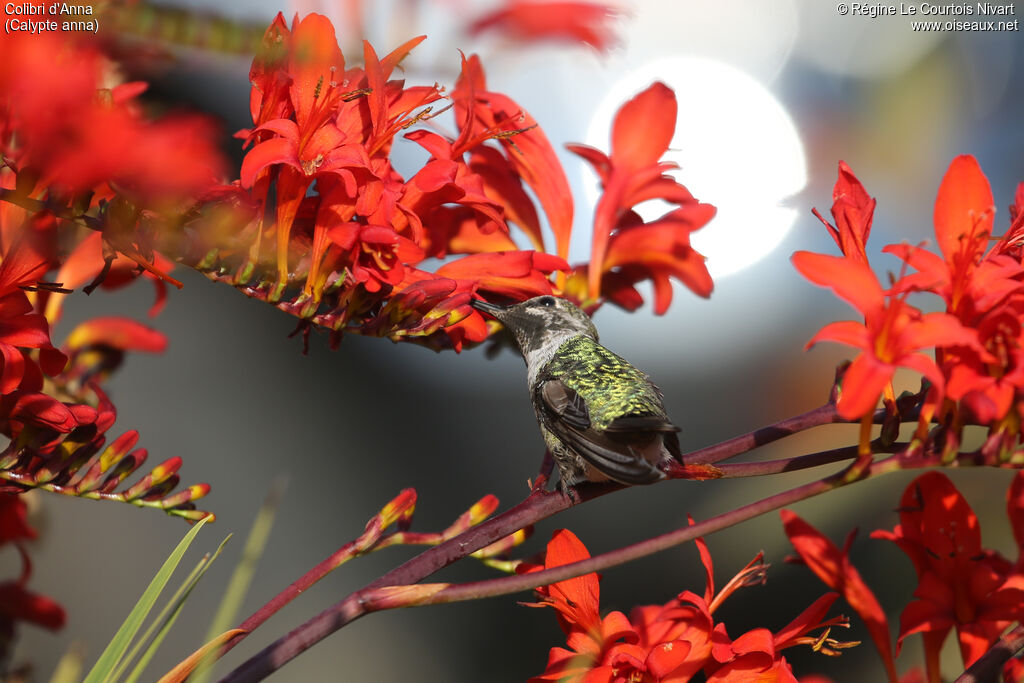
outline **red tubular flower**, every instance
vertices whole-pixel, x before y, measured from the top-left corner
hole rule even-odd
[[[66,622],[66,613],[61,605],[49,597],[31,592],[19,581],[8,581],[0,583],[0,624],[24,621],[54,631],[61,629]]]
[[[412,241],[398,234],[389,227],[348,222],[331,228],[328,232],[328,238],[344,252],[342,262],[349,266],[354,281],[363,285],[368,292],[375,293],[385,286],[394,287],[405,279],[405,264],[416,264],[424,258],[424,251]]]
[[[650,278],[654,288],[654,310],[657,315],[665,314],[671,304],[672,292],[670,277],[674,277],[695,293],[705,298],[711,295],[713,284],[702,255],[690,246],[690,233],[706,225],[716,213],[714,206],[694,202],[670,212],[653,222],[627,224],[624,220],[610,238],[604,264],[605,272],[600,289],[614,302],[628,309],[628,301],[639,297],[632,284]],[[631,212],[626,218],[631,221],[639,218]]]
[[[614,662],[622,656],[622,646],[635,642],[638,638],[622,612],[613,612],[603,618],[599,615],[599,585],[597,575],[592,573],[539,588],[537,594],[541,601],[530,606],[554,608],[570,649],[552,648],[547,669],[541,676],[529,680],[534,681],[556,680],[561,681],[612,681],[615,674]],[[523,567],[526,572],[552,568],[589,558],[590,554],[576,536],[567,530],[557,530],[548,544],[544,565]]]
[[[811,281],[831,288],[864,314],[866,326],[840,322],[824,328],[811,343],[825,338],[865,349],[846,373],[839,413],[850,419],[870,412],[897,364],[913,368],[925,375],[936,387],[921,418],[924,426],[936,410],[944,410],[942,397],[955,400],[971,419],[989,425],[1008,418],[1015,401],[1024,389],[1024,272],[1020,259],[1024,219],[1012,208],[1010,229],[989,249],[995,208],[989,183],[973,156],[955,157],[944,176],[935,201],[934,219],[939,255],[911,244],[889,245],[883,250],[900,258],[914,271],[900,276],[889,291],[883,293],[868,269],[865,248],[875,204],[847,166],[840,162],[840,175],[835,187],[833,211],[837,227],[823,221],[845,256],[841,259],[799,252],[793,256],[794,265]],[[946,313],[923,315],[905,302],[912,292],[933,292],[946,303]],[[915,352],[934,345],[936,362]],[[1004,422],[999,429],[1016,432],[1016,426]]]
[[[31,539],[37,536],[36,531],[27,524],[27,508],[20,494],[0,493],[0,545],[10,542],[15,542],[25,539]]]
[[[939,682],[938,656],[942,644],[951,629],[956,629],[964,665],[969,666],[983,654],[1000,635],[1008,624],[1024,617],[1024,592],[1006,580],[1011,568],[1009,562],[997,554],[982,548],[979,522],[970,506],[945,475],[938,472],[929,472],[914,480],[904,492],[900,507],[900,523],[890,532],[874,531],[872,537],[894,541],[913,561],[918,577],[918,586],[914,593],[916,599],[908,604],[901,615],[899,643],[914,633],[923,634],[929,680]],[[1018,502],[1011,489],[1011,506]]]
[[[174,116],[155,122],[145,121],[131,99],[142,91],[138,84],[127,84],[111,91],[98,89],[104,65],[98,52],[64,35],[19,35],[2,38],[4,59],[0,69],[0,119],[18,136],[0,134],[5,156],[16,161],[19,171],[31,169],[39,175],[41,186],[54,185],[73,193],[92,189],[109,181],[147,202],[188,199],[209,185],[226,168],[215,143],[214,129],[207,119],[194,116]]]
[[[550,273],[569,267],[563,260],[553,255],[528,251],[513,251],[469,255],[452,261],[440,267],[436,273],[425,272],[410,266],[404,267],[405,281],[396,286],[388,302],[378,314],[366,322],[363,333],[389,337],[395,340],[411,337],[427,337],[441,330],[457,352],[467,343],[479,343],[487,338],[489,331],[486,321],[470,304],[471,295],[484,291],[488,296],[518,300],[551,293]]]
[[[36,538],[36,531],[28,525],[26,517],[26,506],[20,494],[0,493],[0,545],[10,542],[15,543],[22,557],[22,572],[18,579],[0,583],[0,628],[9,633],[16,621],[25,621],[52,630],[60,629],[65,623],[65,614],[63,608],[50,598],[30,592],[25,588],[31,576],[32,566],[28,556],[20,541]]]
[[[477,254],[461,257],[442,266],[436,271],[436,276],[472,281],[477,291],[517,300],[521,300],[551,293],[553,288],[547,275],[557,270],[565,270],[569,267],[561,258],[548,254],[530,251],[514,251]]]
[[[788,662],[780,655],[783,649],[805,643],[835,655],[843,645],[824,636],[807,636],[810,631],[845,623],[845,619],[822,620],[838,594],[825,594],[778,633],[758,628],[730,640],[723,624],[714,624],[711,613],[737,588],[763,581],[765,567],[759,556],[732,579],[719,593],[715,595],[711,558],[702,539],[696,541],[708,577],[703,597],[686,590],[664,605],[637,606],[628,619],[616,611],[601,619],[599,612],[599,589],[597,576],[592,574],[537,589],[543,601],[536,606],[555,606],[570,649],[552,648],[545,673],[531,681],[556,680],[560,681],[603,682],[684,683],[703,670],[709,681],[739,683],[752,680],[795,681]],[[589,558],[586,549],[569,531],[558,531],[549,544],[544,567],[523,566],[522,571],[534,571]]]
[[[441,99],[443,94],[439,86],[417,86],[406,88],[403,80],[388,80],[396,66],[427,36],[418,36],[407,41],[381,59],[372,46],[364,40],[364,66],[362,70],[351,70],[345,74],[352,88],[368,91],[365,97],[348,99],[340,105],[337,121],[339,127],[346,136],[359,140],[370,157],[386,158],[390,152],[395,135],[416,121],[421,115],[430,112],[422,109]]]
[[[1002,300],[1008,293],[1021,289],[1021,283],[1010,277],[1019,272],[1019,264],[1010,259],[1001,257],[995,251],[984,258],[992,230],[995,207],[988,181],[973,157],[965,155],[953,160],[941,183],[935,203],[934,218],[936,240],[941,252],[941,258],[925,250],[904,245],[891,245],[884,250],[896,254],[919,272],[905,278],[901,288],[905,290],[917,289],[935,292],[946,301],[948,312],[958,317],[966,324],[972,324],[978,316]]]
[[[33,308],[22,288],[34,286],[48,269],[47,261],[23,240],[10,247],[0,263],[0,394],[12,394],[17,391],[38,392],[42,387],[44,374],[53,376],[63,368],[67,360],[65,356],[54,348],[50,341],[48,324],[44,316],[32,312]],[[27,355],[27,349],[40,349],[38,362]]]
[[[960,307],[960,299],[966,289],[979,256],[985,251],[988,239],[992,232],[995,208],[990,186],[974,157],[964,154],[954,159],[940,186],[934,209],[935,232],[939,248],[950,267],[952,278],[951,312],[957,312]]]
[[[952,399],[961,401],[975,419],[984,424],[991,424],[1008,414],[1019,391],[1024,389],[1024,349],[1020,343],[1024,334],[1024,296],[1013,295],[1006,302],[985,313],[976,323],[978,342],[987,353],[983,354],[973,347],[950,347],[942,350],[943,366],[948,377],[946,394]]]
[[[249,79],[252,87],[250,93],[250,111],[253,122],[257,127],[271,120],[287,118],[293,115],[294,109],[289,94],[290,79],[286,67],[289,55],[292,36],[282,13],[278,12],[265,32],[250,69]],[[245,130],[238,133],[248,138],[252,130]]]
[[[904,287],[930,290],[945,299],[948,310],[977,332],[981,350],[970,347],[952,347],[941,351],[942,366],[948,378],[948,395],[955,400],[961,400],[979,422],[989,424],[1009,414],[1015,396],[1024,386],[1024,357],[1021,346],[1024,311],[1024,288],[1020,260],[1013,255],[1020,228],[1012,224],[1006,235],[987,253],[995,208],[988,182],[974,158],[964,156],[955,158],[942,180],[935,203],[935,232],[942,256],[900,246],[889,247],[888,251],[897,254],[918,271],[907,277]]]
[[[497,30],[523,41],[557,40],[582,43],[591,46],[599,52],[605,52],[617,42],[612,22],[618,15],[614,8],[606,4],[582,2],[548,2],[536,0],[507,0],[505,5],[475,21],[469,28],[469,33],[474,34],[489,30]]]
[[[863,186],[846,163],[840,160],[837,180],[833,192],[833,204],[831,212],[837,226],[830,225],[815,209],[814,213],[825,226],[846,258],[867,263],[866,246],[870,231],[876,200],[868,195]]]
[[[874,594],[864,582],[859,573],[849,560],[849,552],[855,533],[849,535],[842,551],[825,536],[790,510],[781,510],[781,514],[786,534],[800,558],[829,588],[838,591],[863,620],[882,659],[890,682],[896,683],[898,679],[890,640],[888,619]]]
[[[722,663],[710,672],[707,678],[708,683],[743,683],[747,681],[776,681],[780,683],[798,683],[796,678],[787,660],[781,654],[782,649],[799,644],[815,644],[823,639],[807,637],[807,633],[840,622],[834,621],[822,623],[826,613],[839,595],[835,593],[828,593],[817,600],[788,625],[775,634],[766,629],[754,629],[734,640],[730,641],[722,625],[716,628],[715,643],[712,653],[714,661]]]
[[[568,145],[569,149],[587,160],[597,171],[604,191],[595,209],[593,245],[590,262],[586,270],[588,299],[597,300],[603,289],[602,281],[607,273],[624,272],[629,286],[647,276],[655,281],[658,312],[664,312],[669,303],[667,275],[676,276],[696,293],[706,297],[711,293],[712,284],[701,255],[690,247],[689,235],[713,217],[714,207],[697,202],[685,187],[666,174],[677,165],[659,160],[667,151],[675,130],[677,106],[674,92],[662,83],[656,82],[622,106],[613,121],[611,155],[584,145]],[[633,206],[650,199],[661,199],[681,207],[656,221],[645,226],[632,211]],[[621,282],[621,278],[608,280],[609,285]]]
[[[959,156],[952,162],[939,188],[934,215],[936,237],[942,256],[905,245],[891,245],[885,250],[897,255],[917,271],[901,279],[897,287],[904,291],[925,290],[939,295],[945,300],[948,312],[956,316],[964,325],[977,330],[978,345],[950,345],[939,353],[941,366],[948,379],[947,396],[963,403],[980,422],[990,424],[1008,413],[1016,393],[1024,387],[1024,366],[1021,348],[1021,323],[1024,316],[1024,286],[1020,261],[1009,254],[1016,238],[1014,225],[992,250],[988,250],[995,208],[989,184],[973,156]]]
[[[162,353],[166,350],[167,342],[166,336],[157,330],[133,319],[120,316],[104,316],[90,319],[76,326],[67,337],[65,344],[70,353],[76,354],[88,349],[101,346],[120,351],[136,351],[152,353]]]
[[[563,169],[552,146],[535,120],[510,98],[502,94],[487,90],[486,79],[481,63],[475,54],[463,59],[461,75],[452,94],[460,136],[451,147],[459,154],[476,151],[484,141],[494,138],[502,143],[505,153],[504,161],[498,168],[519,178],[529,186],[543,208],[554,236],[557,256],[567,258],[574,210],[571,192]],[[542,235],[533,232],[533,225],[525,222],[520,224],[538,249],[543,250]],[[499,158],[492,156],[489,161],[493,164],[499,164]]]
[[[812,282],[830,288],[864,315],[865,324],[850,321],[831,323],[820,330],[808,343],[808,348],[821,341],[832,341],[859,348],[862,352],[846,371],[837,408],[841,416],[847,419],[856,419],[873,411],[884,388],[889,385],[897,368],[906,367],[921,373],[941,392],[944,386],[944,378],[933,360],[919,351],[938,345],[978,346],[976,336],[951,315],[943,313],[924,314],[906,302],[904,297],[886,296],[867,263],[850,259],[806,252],[796,252],[792,258],[793,264],[802,275]]]
[[[346,144],[345,136],[333,122],[343,95],[339,81],[345,71],[345,60],[337,43],[334,28],[329,19],[319,14],[311,14],[299,21],[297,17],[291,32],[286,70],[290,80],[288,94],[294,118],[278,118],[265,121],[250,133],[250,140],[260,133],[268,132],[274,135],[257,143],[247,154],[242,164],[241,177],[243,187],[253,187],[265,168],[277,166],[277,254],[279,285],[287,281],[289,238],[295,216],[310,184],[317,174],[335,173],[341,175],[354,189],[355,181],[349,168],[369,166],[369,160],[361,146]],[[269,101],[270,108],[288,112],[275,98]],[[283,59],[279,59],[274,66],[283,66]],[[269,85],[273,91],[276,79]],[[258,118],[263,118],[262,107]]]
[[[412,223],[422,231],[424,245],[430,255],[440,257],[453,251],[452,237],[463,230],[470,234],[488,235],[497,232],[507,235],[508,230],[501,207],[486,194],[483,178],[474,173],[461,159],[453,158],[451,144],[436,134],[425,131],[416,131],[405,136],[429,150],[433,156],[406,184],[399,205]]]
[[[479,316],[474,322],[470,317],[472,313],[470,289],[451,279],[445,278],[435,278],[430,274],[407,267],[406,274],[409,281],[396,290],[378,314],[364,323],[363,330],[365,334],[388,337],[396,341],[406,338],[426,338],[441,332],[441,338],[447,340],[456,351],[460,351],[465,342],[481,342],[488,336],[487,326]],[[414,277],[424,278],[413,282]]]

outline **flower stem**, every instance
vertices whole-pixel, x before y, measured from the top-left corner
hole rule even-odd
[[[731,463],[717,466],[722,478],[733,478],[770,475],[816,467],[854,458],[858,455],[858,446],[847,446],[795,457],[767,461],[743,463]]]
[[[985,654],[976,661],[956,679],[955,683],[979,683],[997,680],[1004,664],[1024,648],[1024,626],[1018,626],[1001,637]]]
[[[790,504],[821,494],[843,484],[839,477],[831,476],[774,495],[694,524],[625,547],[576,562],[537,572],[449,586],[416,602],[416,606],[464,601],[510,594],[617,566],[676,546],[704,535],[727,528]],[[378,610],[376,599],[372,594],[360,599],[360,605],[364,613]]]
[[[262,680],[299,654],[335,631],[370,612],[404,606],[446,603],[508,594],[615,566],[655,553],[832,489],[845,483],[839,476],[831,476],[769,497],[684,528],[579,562],[525,575],[506,577],[460,585],[410,586],[436,570],[506,535],[511,531],[549,516],[572,505],[567,497],[557,493],[537,492],[504,514],[471,529],[449,542],[430,549],[325,610],[267,647],[221,679],[221,683],[233,683]],[[581,501],[618,489],[613,486],[585,486],[579,491]],[[396,599],[396,595],[404,595],[409,599]]]
[[[565,495],[536,489],[524,500],[504,513],[471,528],[457,537],[426,550],[329,608],[255,655],[222,679],[222,683],[261,680],[312,645],[367,612],[397,606],[393,591],[386,596],[381,592],[377,593],[378,604],[373,603],[374,590],[416,584],[437,571],[516,531],[578,504],[620,489],[618,484],[587,484],[576,487],[578,500],[574,502]],[[689,527],[624,548],[611,554],[610,567],[667,548],[822,492],[844,483],[830,477],[718,516],[694,527]],[[834,404],[828,403],[818,408],[746,434],[687,454],[683,457],[685,463],[714,463],[820,425],[845,422],[836,412]],[[834,450],[782,460],[721,466],[729,477],[749,476],[797,470],[850,458],[857,455],[856,448]],[[329,558],[302,577],[246,620],[245,627],[255,629],[298,592],[298,587],[312,583]],[[429,603],[469,599],[449,590],[471,591],[476,589],[453,587],[434,593]],[[239,636],[228,644],[222,653],[239,643],[246,636]],[[581,567],[578,574],[597,570]],[[522,577],[505,577],[494,581],[505,581]],[[507,593],[525,589],[511,586]],[[884,416],[880,410],[874,419],[881,420]],[[526,588],[542,584],[535,581]],[[561,579],[541,579],[548,582]]]
[[[839,422],[846,422],[837,414],[834,404],[828,403],[818,408],[714,445],[684,454],[683,459],[684,464],[697,463],[715,463],[797,433],[817,426]]]

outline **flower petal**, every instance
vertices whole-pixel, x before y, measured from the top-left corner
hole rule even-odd
[[[938,245],[948,262],[956,255],[962,253],[981,237],[987,237],[992,231],[995,210],[994,201],[989,183],[973,155],[961,155],[954,159],[942,180],[935,203],[934,215],[935,229]]]
[[[896,367],[879,361],[872,353],[866,352],[859,355],[849,366],[843,378],[840,396],[837,405],[838,412],[844,419],[855,420],[874,411],[884,387],[892,378]]]

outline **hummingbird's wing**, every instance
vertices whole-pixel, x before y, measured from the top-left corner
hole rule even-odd
[[[587,462],[610,478],[625,484],[648,484],[663,478],[664,474],[638,452],[660,433],[667,433],[674,437],[678,428],[665,420],[655,416],[637,415],[622,416],[613,421],[607,430],[602,431],[593,427],[585,400],[573,389],[556,378],[542,383],[537,390],[542,421],[547,429]]]
[[[655,415],[628,415],[614,419],[605,430],[613,439],[620,434],[628,438],[638,432],[662,432],[664,446],[674,459],[683,463],[683,458],[677,434],[682,429],[666,419]]]

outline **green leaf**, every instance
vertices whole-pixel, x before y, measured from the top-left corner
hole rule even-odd
[[[220,554],[232,535],[228,535],[212,556],[208,554],[201,560],[167,603],[157,618],[153,620],[143,637],[138,641],[129,654],[122,662],[122,671],[128,666],[139,649],[148,642],[149,644],[139,661],[125,680],[125,683],[134,683],[142,674],[180,614],[191,592]],[[120,678],[120,671],[116,677]]]
[[[201,529],[209,518],[205,518],[193,526],[172,552],[163,564],[101,655],[83,683],[105,683],[113,680],[112,675],[168,581],[180,562],[182,557]]]

